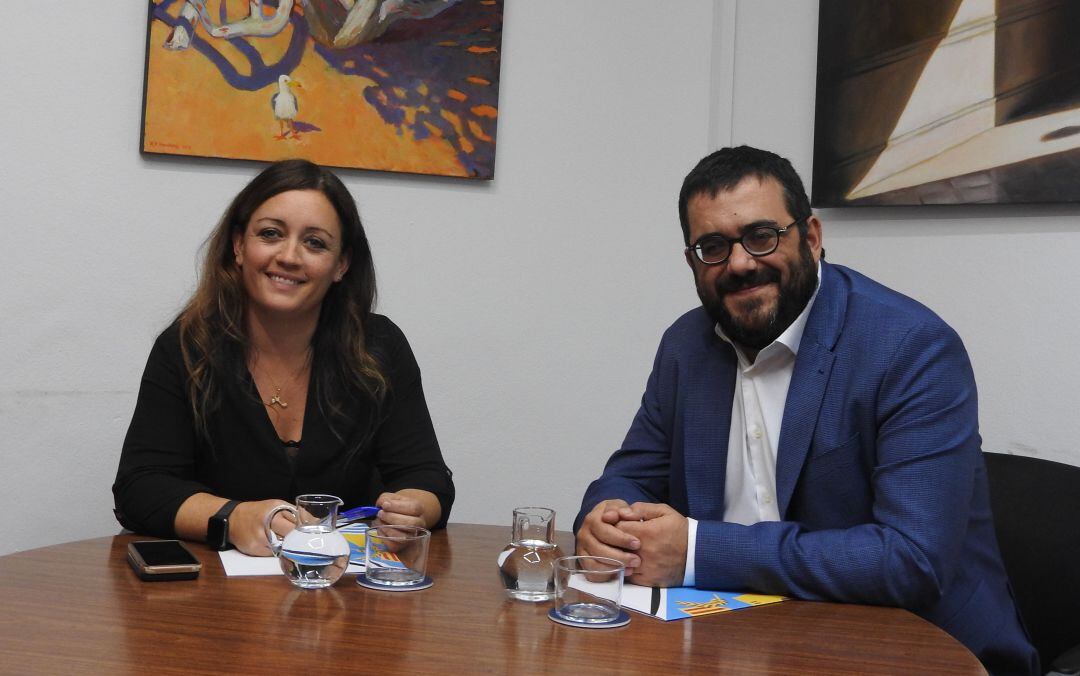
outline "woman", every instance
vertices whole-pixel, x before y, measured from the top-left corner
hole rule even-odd
[[[404,335],[389,319],[373,313],[375,279],[369,246],[353,198],[335,174],[302,159],[271,164],[237,195],[210,239],[199,287],[177,319],[156,341],[147,364],[113,488],[117,518],[126,528],[153,535],[203,541],[221,549],[231,544],[246,554],[269,555],[262,522],[274,506],[303,493],[329,493],[341,497],[348,507],[376,503],[380,522],[440,527],[446,523],[455,494],[451,474],[443,461],[424,398],[418,367]],[[272,527],[282,535],[293,526],[280,512]]]

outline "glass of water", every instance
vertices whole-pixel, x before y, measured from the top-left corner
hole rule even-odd
[[[295,505],[280,505],[273,508],[265,517],[264,528],[272,554],[278,557],[282,571],[294,586],[306,589],[318,589],[333,585],[344,573],[348,565],[349,551],[348,542],[336,528],[337,509],[344,503],[336,496],[319,494],[305,494],[297,497]],[[296,528],[281,540],[270,527],[276,514],[282,511],[289,511],[296,523]]]
[[[555,511],[549,508],[535,507],[520,507],[513,510],[511,542],[498,556],[499,575],[508,596],[514,599],[532,602],[549,601],[555,597],[553,561],[562,556],[562,552],[555,542]]]
[[[555,590],[556,598],[554,612],[558,617],[570,623],[587,625],[613,623],[619,618],[621,610],[621,597],[625,572],[624,565],[617,560],[605,557],[583,556],[561,557],[555,561]]]

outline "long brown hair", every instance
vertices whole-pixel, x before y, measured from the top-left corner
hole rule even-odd
[[[219,406],[223,379],[243,373],[248,342],[244,317],[248,297],[233,252],[233,235],[243,234],[254,211],[273,196],[291,190],[318,190],[327,198],[337,213],[342,228],[342,255],[350,256],[350,264],[341,281],[332,285],[323,301],[313,340],[312,384],[316,389],[318,405],[340,415],[342,408],[336,398],[351,390],[360,392],[379,404],[386,395],[388,384],[377,359],[367,348],[367,328],[376,297],[376,282],[370,248],[353,197],[335,174],[309,161],[296,159],[275,162],[253,179],[233,200],[207,241],[202,271],[196,291],[178,317],[181,348],[188,379],[188,394],[197,429],[209,440],[208,415]]]

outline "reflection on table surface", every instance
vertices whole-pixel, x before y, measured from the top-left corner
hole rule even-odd
[[[453,524],[432,536],[428,573],[435,581],[433,588],[407,594],[361,589],[349,574],[328,590],[297,590],[283,576],[226,578],[216,553],[198,544],[191,547],[204,564],[196,581],[144,583],[137,578],[124,560],[130,535],[74,542],[0,557],[0,663],[6,673],[139,672],[185,673],[200,672],[258,673],[320,670],[439,673],[581,671],[604,673],[718,672],[857,673],[984,673],[972,653],[937,627],[906,611],[890,608],[790,601],[775,605],[670,622],[633,614],[629,626],[591,631],[561,626],[546,619],[550,603],[533,604],[506,599],[497,574],[496,557],[509,540],[510,527]],[[571,534],[558,533],[559,545],[567,552],[574,550]]]

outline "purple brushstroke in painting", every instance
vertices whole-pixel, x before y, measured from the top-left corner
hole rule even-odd
[[[364,90],[365,99],[386,123],[394,125],[401,134],[406,129],[418,140],[431,136],[427,124],[435,128],[455,149],[458,158],[471,177],[489,178],[493,175],[497,118],[478,116],[470,112],[477,106],[497,107],[502,21],[502,2],[485,6],[474,0],[465,0],[434,17],[418,21],[400,21],[375,41],[339,51],[316,43],[315,50],[331,67],[343,74],[361,76],[376,83]],[[295,13],[289,18],[294,32],[285,55],[275,64],[267,65],[248,38],[223,41],[243,54],[250,66],[251,75],[241,75],[213,45],[199,37],[185,20],[173,18],[165,11],[178,0],[162,0],[155,8],[153,17],[170,26],[186,25],[193,37],[191,45],[215,65],[229,84],[239,90],[254,91],[275,83],[279,74],[290,74],[300,63],[309,34],[307,23]],[[445,83],[467,96],[464,102],[447,96],[445,92],[431,91],[433,82]],[[461,134],[441,113],[445,110],[461,119]],[[412,123],[406,121],[405,109],[427,106],[428,112],[417,111]],[[477,137],[465,120],[472,120],[491,141],[487,142]],[[468,77],[485,79],[491,85],[471,84]],[[306,131],[317,131],[317,126],[301,122]],[[419,87],[428,82],[428,95],[420,94]],[[490,51],[470,52],[469,46]],[[226,19],[222,8],[221,21]]]
[[[342,50],[333,50],[317,44],[314,49],[338,71],[371,79],[377,84],[364,90],[365,98],[387,123],[395,125],[400,134],[406,126],[417,140],[431,135],[424,122],[438,129],[444,138],[454,145],[459,159],[472,177],[489,178],[493,175],[497,118],[477,117],[469,111],[478,104],[497,108],[502,5],[483,5],[473,2],[464,2],[430,19],[422,21],[403,21],[394,25],[377,41]],[[467,95],[465,102],[450,98],[443,92],[429,91],[426,96],[417,91],[420,84],[432,82],[445,83]],[[465,152],[458,131],[440,114],[444,109],[462,119],[462,133],[474,147],[473,153]],[[476,137],[464,121],[471,118],[492,141],[487,143]],[[404,109],[428,106],[429,112],[417,111],[413,124],[406,124]],[[472,76],[487,80],[491,85],[470,84],[466,78]],[[496,49],[487,53],[468,52],[470,46]],[[439,43],[455,43],[456,46],[444,46]]]

